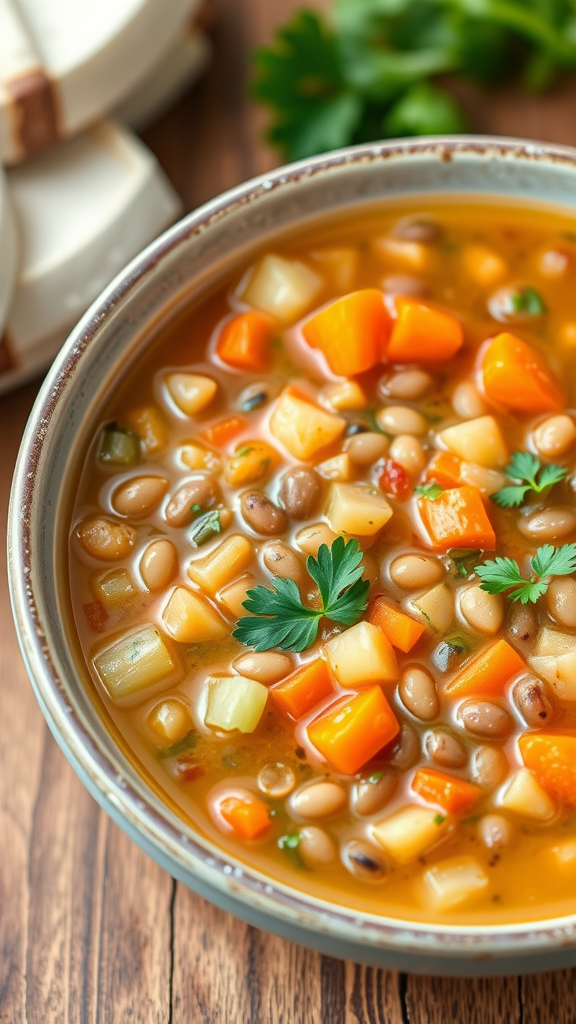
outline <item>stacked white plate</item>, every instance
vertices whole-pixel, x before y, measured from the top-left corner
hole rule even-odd
[[[117,117],[141,129],[174,101],[206,67],[210,51],[205,36],[192,25],[199,0],[0,0],[0,161],[9,166],[0,171],[0,395],[46,368],[76,321],[123,266],[181,213],[180,201],[152,154]],[[114,106],[116,119],[93,121]],[[85,124],[94,125],[76,135]]]

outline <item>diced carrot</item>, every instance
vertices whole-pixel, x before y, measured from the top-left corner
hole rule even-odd
[[[422,521],[430,537],[430,546],[439,551],[443,551],[456,547],[492,550],[496,547],[496,537],[482,499],[481,491],[474,485],[466,485],[462,487],[446,490],[434,500],[423,497],[419,498],[418,505]]]
[[[216,353],[224,363],[239,370],[261,372],[267,370],[270,364],[271,346],[273,331],[273,320],[261,312],[251,311],[235,316],[224,325],[217,342]]]
[[[467,696],[478,695],[495,696],[502,695],[506,684],[511,677],[526,669],[526,664],[520,656],[505,640],[501,639],[495,642],[464,668],[447,686],[446,693],[451,696]]]
[[[436,482],[443,488],[448,489],[458,487],[462,481],[460,477],[461,467],[461,460],[455,455],[448,451],[439,451],[432,459],[427,468],[426,475],[426,480]]]
[[[234,830],[241,837],[248,840],[252,840],[263,834],[270,826],[269,808],[267,804],[254,794],[246,793],[244,797],[232,796],[223,799],[218,805],[220,813],[224,819]]]
[[[384,347],[390,333],[391,318],[384,304],[383,294],[379,289],[369,288],[351,293],[338,299],[309,319],[302,327],[303,336],[309,345],[323,352],[333,373],[342,376],[350,376],[361,373],[373,367],[381,360]]]
[[[489,343],[482,357],[481,369],[485,394],[491,400],[508,409],[521,412],[538,413],[550,412],[562,409],[564,404],[561,388],[554,379],[541,357],[526,342],[507,332],[498,335]]]
[[[525,766],[532,770],[544,788],[551,794],[570,807],[576,806],[576,734],[555,734],[539,732],[535,733],[531,732],[521,736],[519,740],[520,752]]]
[[[224,447],[239,433],[245,428],[246,422],[243,417],[237,415],[233,415],[206,428],[200,432],[200,436],[207,442],[214,447],[220,449]]]
[[[481,788],[451,775],[432,768],[423,767],[417,770],[412,781],[412,789],[427,802],[436,804],[448,813],[459,814],[467,813],[477,802],[481,794]]]
[[[418,300],[406,297],[401,297],[396,300],[397,316],[385,355],[390,362],[398,363],[423,362],[441,362],[450,359],[462,346],[464,338],[461,324],[455,317]]]
[[[353,775],[386,745],[398,735],[400,726],[380,687],[374,686],[364,690],[344,703],[332,708],[311,723],[308,729],[308,737],[326,760],[339,772]]]
[[[426,627],[409,616],[388,604],[383,596],[376,598],[368,620],[382,630],[392,645],[407,654],[425,632]]]
[[[334,692],[331,676],[327,664],[320,657],[305,665],[272,688],[269,692],[282,711],[294,719],[299,719],[310,711],[315,706]]]

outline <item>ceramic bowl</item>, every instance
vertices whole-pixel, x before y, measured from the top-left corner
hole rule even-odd
[[[463,137],[392,142],[348,149],[283,168],[234,189],[189,215],[136,258],[102,295],[73,332],[45,381],[27,427],[15,473],[9,521],[9,575],[16,623],[22,649],[40,706],[59,745],[91,793],[123,829],[160,865],[199,894],[257,926],[326,953],[379,966],[426,973],[480,975],[515,973],[563,967],[576,963],[576,916],[508,925],[462,927],[422,924],[350,911],[299,893],[244,865],[183,824],[141,778],[108,731],[82,680],[81,656],[65,612],[69,599],[65,572],[70,489],[78,470],[78,459],[95,425],[107,392],[130,365],[156,326],[280,233],[324,216],[388,199],[420,195],[490,195],[504,201],[544,202],[565,209],[576,208],[576,150],[515,140]]]

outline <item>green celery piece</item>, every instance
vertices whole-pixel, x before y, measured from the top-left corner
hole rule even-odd
[[[133,466],[139,463],[141,455],[141,445],[140,438],[134,432],[122,429],[113,422],[105,426],[102,434],[98,456],[99,461],[106,464],[125,466]]]
[[[221,532],[222,528],[220,518],[220,514],[218,510],[212,510],[199,517],[193,524],[190,531],[190,538],[191,542],[194,546],[198,547],[212,539]]]

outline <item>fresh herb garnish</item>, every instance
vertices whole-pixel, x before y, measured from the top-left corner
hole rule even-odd
[[[551,544],[546,544],[538,548],[536,554],[529,559],[532,572],[529,579],[524,579],[517,562],[510,558],[497,557],[476,567],[475,571],[481,579],[480,588],[493,594],[509,591],[508,597],[514,601],[519,601],[523,604],[534,603],[545,594],[554,576],[570,575],[576,571],[576,544],[570,543],[555,549]]]
[[[491,500],[504,508],[513,508],[521,506],[529,493],[541,494],[566,477],[568,469],[554,464],[543,466],[538,458],[528,452],[516,451],[512,456],[510,463],[506,468],[505,472],[508,478],[519,481],[519,483],[505,487],[491,495]]]
[[[466,549],[459,549],[451,549],[446,553],[452,560],[456,568],[455,576],[460,576],[467,578],[473,574],[475,566],[478,562],[481,552],[480,550],[474,550],[466,551]]]
[[[370,784],[374,784],[384,778],[384,771],[376,771],[366,778],[366,782]]]
[[[433,819],[435,824],[439,826],[440,825],[441,825],[445,822],[446,818],[445,816],[440,814],[436,814]]]
[[[201,506],[198,504],[194,504],[190,507],[190,511],[195,515],[198,515],[202,510]]]
[[[310,10],[297,10],[289,22],[278,30],[274,43],[254,54],[255,74],[251,91],[272,110],[272,124],[267,137],[291,161],[349,144],[405,135],[457,133],[467,130],[467,119],[460,104],[434,81],[438,76],[457,73],[476,82],[493,84],[518,74],[527,92],[539,91],[549,86],[557,75],[576,68],[576,36],[573,0],[558,0],[547,4],[541,0],[377,0],[335,0],[329,20]]]
[[[193,525],[190,532],[190,541],[194,546],[199,547],[221,532],[222,528],[219,510],[213,510],[206,513],[196,520]]]
[[[542,316],[548,311],[545,302],[535,288],[531,286],[527,286],[519,288],[511,294],[510,299],[514,312],[528,316]]]
[[[443,492],[443,488],[437,483],[431,483],[423,485],[415,486],[413,492],[428,500],[433,501],[437,500]]]
[[[321,608],[312,608],[303,604],[296,583],[290,579],[273,578],[273,588],[258,586],[248,591],[243,606],[250,614],[239,619],[232,635],[243,644],[254,647],[256,651],[265,651],[276,647],[299,652],[308,649],[317,638],[320,620],[325,617],[348,626],[354,625],[366,609],[369,581],[362,579],[362,553],[355,538],[346,542],[339,536],[329,548],[325,543],[320,546],[317,557],[309,556],[306,565],[308,572],[319,588]]]
[[[300,833],[292,832],[281,836],[278,841],[278,847],[286,853],[298,868],[304,868],[305,866],[299,851],[299,846],[302,838]]]
[[[191,750],[197,745],[198,739],[198,735],[195,730],[190,730],[181,740],[162,750],[158,753],[158,757],[163,760],[179,756]]]

